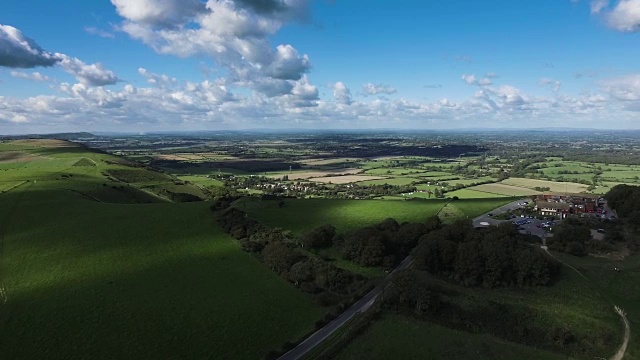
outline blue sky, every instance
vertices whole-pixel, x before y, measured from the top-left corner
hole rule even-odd
[[[576,127],[640,129],[640,10],[640,0],[593,0],[395,1],[261,0],[178,0],[30,1],[4,0],[0,17],[0,133],[71,131],[124,131],[280,128],[403,128],[412,129]]]

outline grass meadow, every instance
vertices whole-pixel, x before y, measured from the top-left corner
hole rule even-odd
[[[560,355],[519,344],[509,343],[489,335],[481,334],[471,334],[459,331],[397,315],[386,315],[381,319],[375,322],[367,331],[348,346],[337,356],[337,360],[371,359],[425,359],[462,360],[466,359],[483,360],[510,360],[514,359],[527,360],[561,360],[567,358]]]
[[[28,182],[0,195],[0,213],[2,245],[0,281],[6,293],[6,303],[0,302],[0,354],[7,359],[108,359],[121,358],[142,359],[177,358],[254,359],[263,357],[267,352],[305,334],[323,314],[310,299],[266,268],[219,229],[207,202],[130,204],[99,202],[86,196],[86,192],[92,188],[103,189],[103,169],[115,166],[104,162],[116,158],[75,148],[46,152],[47,159],[22,164],[10,172],[12,180]],[[98,166],[66,167],[83,157],[91,158]],[[23,152],[47,150],[25,147]],[[61,179],[60,174],[72,175]]]
[[[305,232],[319,225],[332,224],[340,231],[346,231],[378,223],[387,218],[393,218],[400,222],[408,221],[413,222],[422,221],[436,214],[446,204],[447,200],[415,200],[411,201],[393,200],[351,200],[329,199],[286,199],[284,207],[278,208],[278,201],[264,201],[249,198],[241,200],[235,204],[240,209],[246,211],[258,220],[268,226],[279,227],[298,233]]]

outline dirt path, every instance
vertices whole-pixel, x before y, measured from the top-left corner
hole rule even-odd
[[[621,360],[623,359],[627,349],[631,331],[629,322],[623,310],[619,306],[614,305],[615,312],[619,314],[623,321],[625,326],[625,332],[623,342],[618,350],[611,360]],[[580,276],[585,279],[589,281],[589,279],[585,276],[578,270],[574,267],[559,259],[550,253],[547,247],[543,246],[542,248],[546,251],[549,256],[576,272]]]
[[[625,313],[622,309],[616,306],[615,308],[616,312],[620,315],[625,325],[625,331],[624,340],[621,346],[618,351],[610,360],[621,360],[624,358],[630,337],[630,325]]]

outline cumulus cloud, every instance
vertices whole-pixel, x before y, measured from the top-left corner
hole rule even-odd
[[[640,0],[619,0],[613,4],[608,0],[593,0],[591,3],[591,13],[602,17],[607,25],[613,29],[623,32],[636,32],[640,31]]]
[[[461,77],[463,81],[469,85],[482,86],[487,86],[492,84],[492,80],[488,77],[484,78],[478,78],[473,74],[468,75],[464,73]]]
[[[118,77],[111,71],[104,68],[100,63],[92,64],[87,64],[77,58],[61,53],[52,53],[45,51],[32,40],[24,36],[21,31],[13,27],[6,25],[0,25],[0,66],[12,68],[31,68],[43,66],[45,67],[57,65],[67,72],[71,74],[81,83],[86,85],[97,86],[111,85],[119,81]],[[31,75],[31,80],[39,80],[34,77],[35,73]],[[17,77],[26,78],[24,74],[21,75],[17,73]],[[39,79],[45,79],[40,76]]]
[[[40,82],[50,81],[52,79],[51,78],[38,72],[26,73],[27,72],[13,71],[9,74],[14,77],[17,78],[35,81]]]
[[[206,12],[205,4],[198,0],[111,0],[119,15],[129,20],[151,26],[166,27],[181,25],[189,21],[195,16]]]
[[[74,76],[81,83],[85,85],[98,86],[113,85],[119,81],[118,77],[111,71],[106,69],[99,63],[91,64],[87,64],[77,58],[59,53],[53,54],[59,61],[59,65],[66,71]]]
[[[24,132],[28,129],[53,129],[57,131],[74,128],[120,130],[140,130],[150,127],[169,130],[177,128],[187,129],[292,128],[346,128],[363,127],[430,128],[453,128],[474,126],[495,127],[535,127],[541,124],[569,126],[597,125],[614,116],[622,123],[637,125],[637,112],[640,108],[640,75],[632,75],[601,83],[602,92],[586,93],[576,97],[554,93],[547,96],[532,96],[511,85],[482,87],[470,98],[454,102],[446,98],[431,102],[400,99],[388,100],[376,98],[370,101],[353,101],[348,87],[342,82],[331,85],[335,101],[319,99],[318,89],[304,76],[298,81],[283,81],[292,86],[287,94],[270,98],[255,92],[247,96],[232,94],[224,78],[199,82],[178,82],[169,87],[146,85],[139,87],[127,84],[116,90],[79,83],[75,84],[62,83],[59,87],[60,93],[54,96],[38,96],[26,98],[0,97],[0,132]],[[580,115],[580,122],[576,122],[576,113]]]
[[[333,85],[333,95],[336,102],[340,104],[349,105],[352,103],[352,96],[350,91],[346,85],[342,82],[338,82]]]
[[[198,0],[163,0],[158,2],[150,0],[111,0],[123,20],[119,28],[133,38],[141,41],[161,54],[168,54],[181,57],[200,56],[209,56],[228,70],[227,85],[248,87],[269,97],[290,95],[299,80],[310,70],[311,64],[308,55],[300,54],[295,47],[289,44],[280,44],[274,47],[268,39],[288,22],[303,20],[307,17],[308,0],[209,0],[205,2]],[[150,2],[157,3],[157,6],[149,6]]]
[[[369,83],[367,83],[362,86],[362,92],[364,96],[375,95],[384,94],[388,95],[396,93],[396,89],[394,87],[386,85]]]
[[[12,68],[31,68],[44,66],[45,67],[52,66],[60,60],[49,53],[45,51],[33,40],[23,35],[21,31],[12,26],[0,24],[0,66]]]

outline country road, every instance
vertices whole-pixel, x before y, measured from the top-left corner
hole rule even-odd
[[[392,274],[399,270],[405,269],[411,264],[413,260],[411,256],[407,256],[386,278],[366,295],[337,317],[322,328],[314,333],[294,348],[280,357],[279,360],[296,360],[301,358],[330,336],[337,330],[356,315],[369,309],[375,301],[389,281]]]
[[[396,271],[408,268],[414,259],[409,255],[379,284],[365,296],[336,318],[314,333],[287,353],[278,358],[278,360],[296,360],[301,358],[321,343],[351,319],[358,314],[366,311],[371,307],[389,281],[391,277]],[[491,213],[500,214],[519,207],[518,200],[491,211]],[[487,219],[493,220],[486,213],[473,219],[474,224]]]

